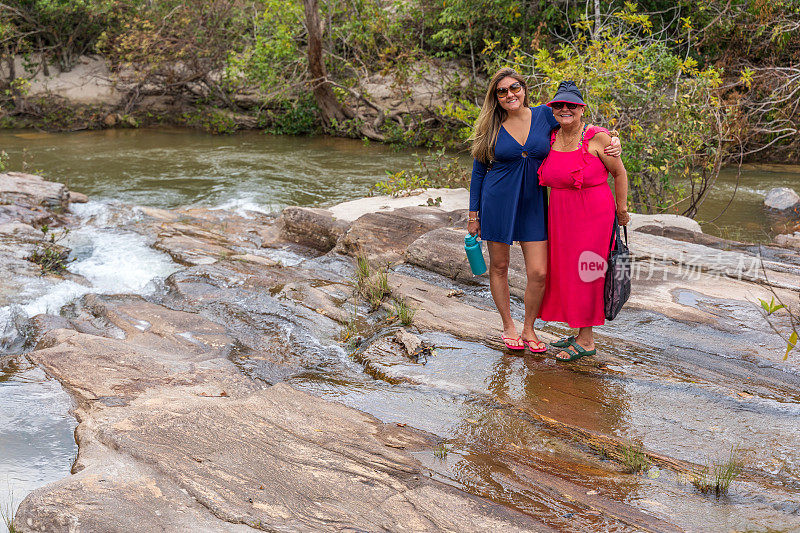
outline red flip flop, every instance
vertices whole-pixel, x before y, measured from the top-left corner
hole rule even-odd
[[[505,345],[509,350],[513,350],[517,351],[525,349],[525,341],[522,340],[521,337],[514,338],[508,337],[501,337]],[[517,346],[511,345],[506,341],[514,341],[521,342],[524,344]]]
[[[545,343],[541,341],[537,341],[529,340],[522,339],[523,344],[533,353],[543,353],[547,351],[547,347]],[[533,346],[536,345],[540,345],[543,347],[534,349]]]

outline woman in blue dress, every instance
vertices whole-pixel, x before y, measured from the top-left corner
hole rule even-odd
[[[489,269],[491,294],[502,320],[504,344],[511,350],[528,349],[536,354],[546,351],[546,345],[539,340],[533,327],[543,297],[547,267],[547,206],[546,189],[539,185],[538,168],[550,150],[550,133],[558,124],[551,109],[545,105],[529,107],[527,83],[523,77],[510,68],[503,68],[492,77],[472,137],[471,153],[475,160],[471,179],[468,230],[472,234],[477,234],[487,243],[490,261]],[[527,280],[524,296],[525,313],[521,335],[511,317],[508,272],[511,243],[519,242],[524,258]],[[609,155],[619,155],[619,140],[615,137],[607,151]]]

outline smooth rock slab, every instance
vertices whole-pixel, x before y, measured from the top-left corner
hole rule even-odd
[[[242,400],[197,399],[166,404],[154,412],[146,404],[125,419],[109,421],[102,429],[102,440],[112,442],[114,447],[147,463],[154,464],[220,518],[233,523],[243,523],[263,529],[300,530],[336,530],[342,528],[401,531],[438,529],[437,522],[454,531],[514,531],[533,524],[521,515],[502,511],[457,491],[426,480],[416,460],[401,448],[417,449],[430,444],[422,433],[382,424],[370,416],[308,395],[281,383]],[[428,512],[414,508],[423,500],[433,504]]]
[[[442,188],[432,188],[428,189],[422,189],[406,196],[393,197],[386,195],[361,198],[336,205],[328,209],[337,219],[348,222],[354,221],[367,213],[388,213],[401,208],[426,205],[429,198],[433,200],[441,197],[441,202],[438,208],[444,211],[453,211],[467,208],[469,201],[469,191],[463,188],[454,189]]]
[[[331,250],[336,244],[337,240],[344,234],[350,223],[337,220],[330,211],[325,209],[297,207],[290,206],[284,209],[280,218],[283,236],[291,241],[309,246],[324,252]]]
[[[437,440],[424,432],[383,423],[359,411],[297,391],[284,384],[268,387],[242,376],[227,357],[225,329],[200,316],[155,305],[133,296],[86,296],[75,320],[101,320],[123,334],[124,338],[109,338],[60,329],[46,333],[29,357],[60,382],[77,401],[79,455],[71,477],[39,489],[23,501],[15,520],[19,531],[242,531],[242,526],[271,531],[525,531],[545,529],[528,516],[432,480],[411,451],[431,450]],[[203,343],[186,344],[187,333]]]
[[[352,255],[363,254],[374,264],[383,264],[403,261],[406,248],[420,236],[434,229],[445,227],[463,225],[467,211],[446,212],[434,207],[404,207],[388,213],[369,213],[362,216],[352,224],[348,230],[338,241],[336,251]]]
[[[684,216],[672,214],[661,214],[649,215],[645,214],[631,213],[631,219],[628,225],[629,232],[645,226],[656,226],[662,228],[679,228],[698,233],[703,233],[700,224],[695,220]]]
[[[176,526],[173,514],[181,514],[180,531],[209,531],[217,518],[219,530],[237,530],[237,523],[267,531],[534,531],[544,529],[528,517],[429,479],[407,450],[427,448],[433,444],[427,435],[410,429],[384,425],[370,416],[279,384],[241,399],[191,396],[175,388],[142,398],[128,406],[106,408],[93,414],[89,427],[79,430],[82,448],[90,443],[94,449],[82,460],[83,469],[75,476],[37,490],[22,503],[15,519],[20,531],[121,531],[136,519],[142,519],[136,531],[162,531]]]
[[[800,232],[795,232],[792,234],[785,234],[779,235],[774,238],[774,241],[777,245],[790,248],[795,248],[800,249]]]

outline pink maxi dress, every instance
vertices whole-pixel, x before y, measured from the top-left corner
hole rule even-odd
[[[593,126],[586,129],[581,147],[571,153],[551,150],[539,169],[540,185],[550,187],[548,222],[548,267],[545,292],[539,315],[543,320],[563,322],[574,328],[602,325],[605,319],[603,302],[604,276],[611,238],[615,211],[615,201],[608,182],[608,172],[600,158],[588,152],[588,142],[598,132],[609,132],[601,127]],[[555,139],[555,129],[551,135],[551,146]]]

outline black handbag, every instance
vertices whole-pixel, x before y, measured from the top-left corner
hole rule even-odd
[[[631,289],[631,255],[627,245],[627,227],[623,227],[625,239],[624,244],[620,235],[620,227],[615,214],[614,225],[607,262],[607,268],[605,276],[604,295],[604,311],[606,320],[613,320],[617,315],[629,298]]]

